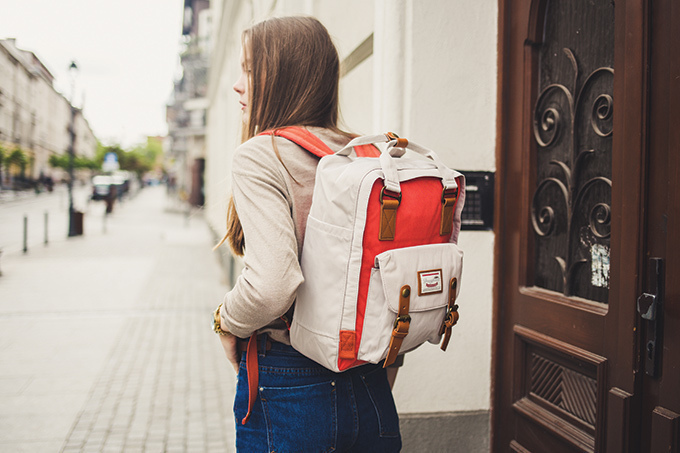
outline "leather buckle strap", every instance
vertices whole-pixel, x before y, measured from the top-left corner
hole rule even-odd
[[[394,240],[395,236],[396,218],[397,210],[401,202],[402,194],[393,192],[384,187],[381,189],[380,196],[381,212],[380,221],[379,240],[382,241]]]
[[[439,333],[439,334],[444,336],[441,346],[441,349],[446,352],[451,336],[452,327],[458,322],[459,317],[458,306],[455,302],[457,294],[457,278],[453,277],[451,280],[449,286],[449,303],[447,307],[447,311]]]
[[[258,353],[264,353],[267,351],[271,350],[272,346],[272,341],[267,338],[263,350],[263,345],[262,338],[258,337],[259,341],[256,342],[256,349]],[[249,339],[242,339],[238,338],[237,341],[237,349],[240,354],[247,352],[247,348],[249,343]]]
[[[249,395],[248,410],[246,416],[241,421],[244,426],[248,421],[258,393],[259,376],[258,351],[263,352],[272,349],[272,342],[265,336],[262,340],[258,342],[258,337],[257,333],[253,333],[248,341],[240,339],[237,340],[237,347],[240,353],[246,351],[246,367],[248,382]]]
[[[410,295],[411,289],[409,285],[403,285],[400,291],[399,311],[391,337],[387,356],[384,363],[383,368],[387,367],[393,363],[396,360],[404,338],[408,336],[411,318],[409,314],[410,300]]]
[[[452,233],[455,210],[458,198],[458,188],[453,189],[443,189],[441,201],[442,203],[442,210],[440,228],[440,235],[444,236]]]
[[[387,142],[391,141],[396,140],[396,142],[395,147],[400,148],[405,148],[407,147],[409,142],[406,138],[403,138],[399,137],[396,133],[390,132],[384,133],[387,138]]]

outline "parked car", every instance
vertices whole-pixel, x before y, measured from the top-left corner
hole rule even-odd
[[[93,177],[92,182],[93,185],[92,200],[103,200],[107,199],[111,191],[111,185],[115,183],[113,177],[106,175],[100,175]]]

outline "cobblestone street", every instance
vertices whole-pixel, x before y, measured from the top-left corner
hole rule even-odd
[[[210,250],[214,240],[199,211],[189,217],[171,209],[162,186],[143,189],[137,197],[117,206],[104,227],[101,203],[87,207],[85,236],[73,238],[52,238],[48,246],[35,246],[25,255],[18,251],[3,254],[0,264],[0,421],[0,451],[83,452],[175,452],[234,451],[234,423],[231,410],[236,376],[227,362],[218,341],[210,330],[209,317],[227,289],[216,254]]]

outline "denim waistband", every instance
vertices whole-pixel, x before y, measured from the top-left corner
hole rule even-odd
[[[317,367],[334,374],[337,374],[302,354],[290,345],[272,340],[267,334],[258,335],[258,355],[261,357],[271,356],[272,358],[276,357],[297,359],[293,362],[299,365],[301,361],[305,362],[306,366]],[[378,364],[367,363],[340,372],[347,374],[362,374],[371,370],[382,366],[382,362]],[[266,344],[266,351],[263,349]]]

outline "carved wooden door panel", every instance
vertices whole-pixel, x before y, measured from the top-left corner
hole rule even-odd
[[[678,239],[659,235],[658,228],[678,227],[678,198],[668,194],[679,192],[678,139],[671,122],[679,127],[677,70],[678,44],[678,6],[670,0],[656,2],[654,12],[647,1],[599,0],[499,0],[500,84],[497,229],[495,280],[492,445],[493,451],[542,452],[613,451],[649,451],[655,433],[678,440],[678,390],[670,390],[672,378],[680,385],[677,369],[679,334],[658,328],[664,345],[659,348],[664,378],[645,375],[645,353],[654,329],[638,313],[636,301],[643,292],[641,311],[648,317],[655,298],[647,284],[651,255],[664,259],[664,275],[680,275],[677,262]],[[666,293],[665,323],[678,327],[677,283],[674,296]],[[655,91],[648,89],[655,76],[664,81]],[[651,53],[663,54],[654,67]],[[664,169],[659,179],[649,176]],[[650,143],[661,143],[652,153]]]

